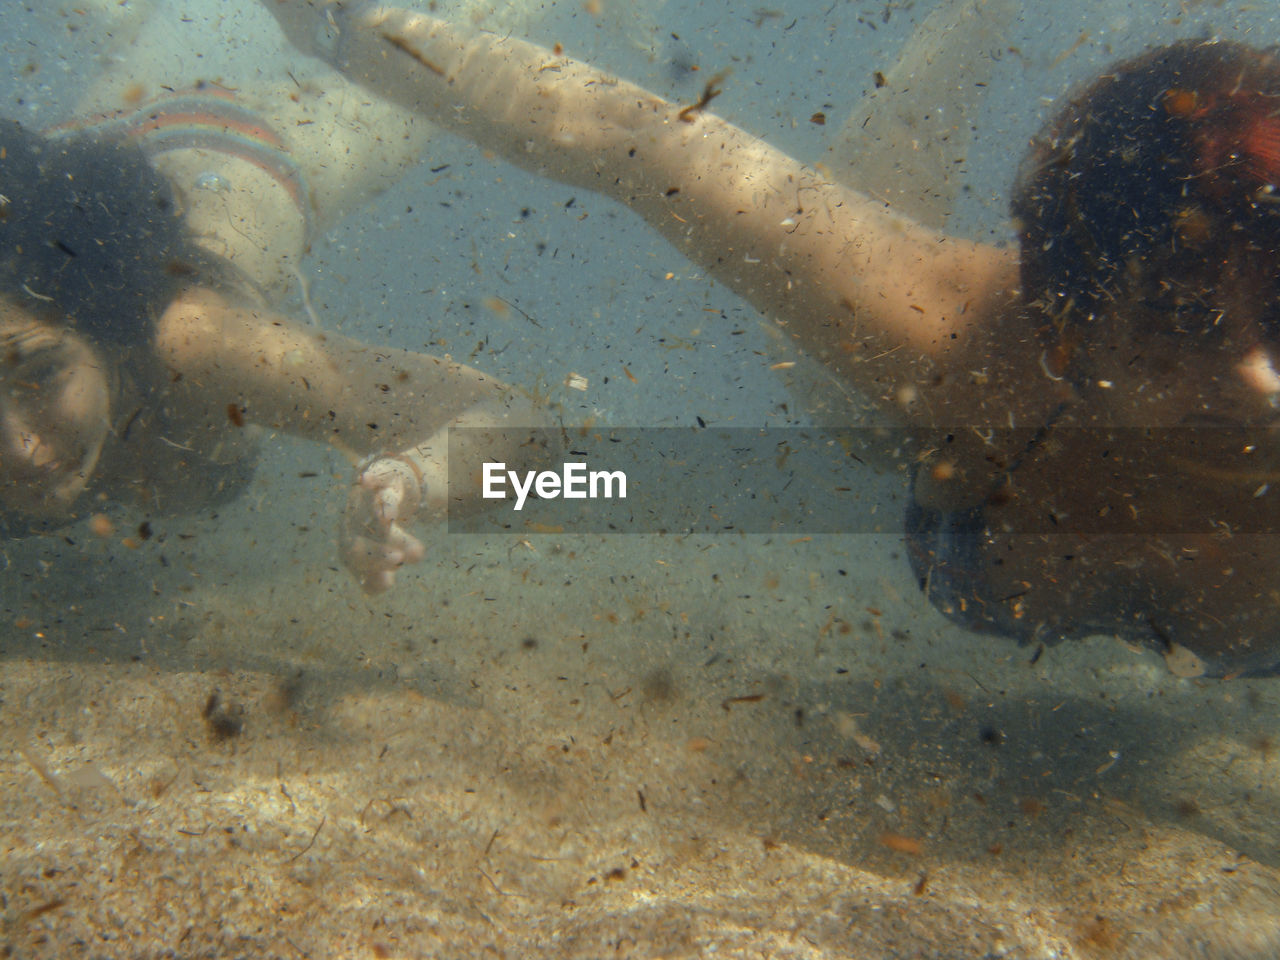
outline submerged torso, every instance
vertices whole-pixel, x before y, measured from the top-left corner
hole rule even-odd
[[[1127,428],[1084,427],[1066,413],[1043,429],[951,435],[917,470],[906,524],[910,558],[923,588],[940,611],[968,628],[1046,644],[1097,634],[1112,634],[1177,654],[1188,651],[1197,659],[1181,669],[1213,676],[1270,674],[1280,670],[1280,593],[1273,584],[1280,565],[1280,485],[1273,493],[1268,479],[1276,452],[1267,432],[1225,427]]]

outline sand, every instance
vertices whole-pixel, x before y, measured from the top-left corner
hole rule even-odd
[[[327,560],[326,516],[265,507],[285,478],[266,467],[250,495],[213,522],[171,521],[132,551],[113,538],[26,543],[8,550],[0,695],[4,917],[0,935],[11,956],[346,957],[918,957],[1271,956],[1280,944],[1280,863],[1274,814],[1280,785],[1273,731],[1280,697],[1267,682],[1199,682],[1171,677],[1158,657],[1105,639],[1033,652],[955,631],[914,594],[893,537],[822,537],[811,540],[640,537],[435,538],[430,559],[388,595],[368,601]],[[292,559],[246,569],[236,559],[252,537]]]

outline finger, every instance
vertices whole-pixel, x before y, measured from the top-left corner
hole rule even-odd
[[[402,549],[388,545],[387,541],[357,535],[343,545],[341,552],[344,565],[359,577],[382,570],[395,569],[405,563],[405,554]]]
[[[387,591],[395,584],[395,571],[379,571],[362,577],[360,583],[363,591],[369,595],[376,595]]]
[[[410,534],[397,524],[391,524],[387,543],[401,556],[401,563],[412,563],[420,561],[425,553],[424,544],[417,538]]]
[[[389,542],[385,543],[360,538],[349,546],[344,559],[348,567],[356,576],[363,590],[370,595],[384,592],[394,585],[396,573],[404,564],[419,561],[425,552],[421,542],[400,530]]]
[[[371,490],[382,489],[398,478],[398,472],[395,461],[385,457],[380,457],[370,464],[361,473],[359,479],[360,485]]]
[[[372,512],[385,522],[406,519],[416,511],[419,495],[417,478],[412,474],[412,468],[400,461],[392,458],[382,458],[371,465],[362,472],[358,480],[358,487],[373,494]]]
[[[380,490],[375,496],[374,510],[379,519],[387,524],[400,519],[400,508],[404,501],[404,491],[398,483]]]

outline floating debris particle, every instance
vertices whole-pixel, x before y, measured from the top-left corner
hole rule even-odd
[[[237,737],[243,732],[243,708],[237,704],[223,704],[219,690],[215,689],[209,695],[202,712],[210,739],[217,743]]]
[[[878,838],[881,845],[895,852],[916,856],[923,854],[924,846],[922,842],[914,838],[894,832],[886,831]]]

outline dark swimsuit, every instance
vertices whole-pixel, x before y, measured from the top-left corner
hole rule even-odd
[[[1083,532],[1012,531],[992,517],[1003,516],[998,494],[972,506],[944,509],[919,502],[920,476],[915,477],[905,520],[905,538],[912,569],[930,602],[950,620],[968,630],[1011,638],[1022,644],[1052,644],[1095,635],[1111,635],[1170,653],[1176,643],[1197,655],[1207,677],[1254,677],[1280,675],[1280,597],[1273,588],[1278,536],[1255,527],[1222,539],[1201,534],[1091,530]],[[1080,463],[1060,466],[1061,483],[1105,487]],[[1217,509],[1213,501],[1187,493],[1189,510]],[[1009,471],[1017,477],[1017,463]]]

